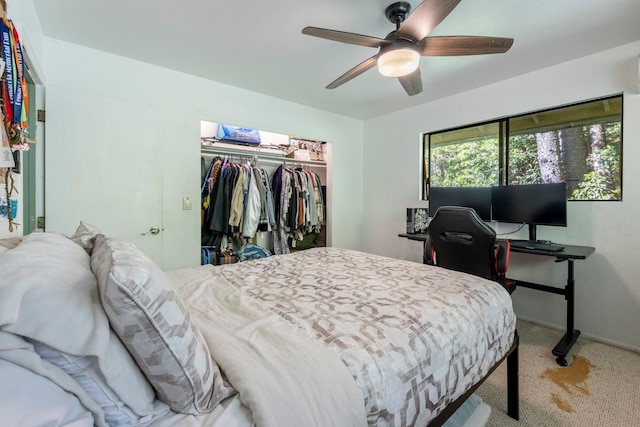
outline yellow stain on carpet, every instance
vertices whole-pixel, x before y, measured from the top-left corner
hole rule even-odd
[[[551,399],[552,401],[557,407],[565,412],[571,413],[575,412],[571,406],[563,399],[556,393],[551,393]]]
[[[582,356],[576,355],[571,366],[548,369],[539,376],[542,379],[548,379],[558,386],[570,396],[577,394],[581,394],[587,396],[591,395],[586,382],[592,369],[597,368],[597,366],[593,365],[589,360]],[[567,400],[562,398],[560,394],[552,392],[551,397],[552,402],[561,410],[565,412],[574,412],[573,408]]]

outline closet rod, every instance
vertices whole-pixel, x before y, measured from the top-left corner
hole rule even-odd
[[[267,153],[254,149],[236,149],[221,147],[215,147],[201,146],[201,154],[214,155],[241,156],[249,158],[255,156],[261,161],[280,163],[286,163],[300,165],[308,165],[318,167],[326,167],[326,163],[321,161],[305,160],[285,157],[280,154]]]

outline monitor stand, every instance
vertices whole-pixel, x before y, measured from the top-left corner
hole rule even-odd
[[[538,241],[537,240],[537,236],[536,225],[534,224],[528,224],[529,230],[529,241],[534,242]]]

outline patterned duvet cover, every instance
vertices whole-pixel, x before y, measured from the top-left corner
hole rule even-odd
[[[318,248],[257,260],[208,268],[209,274],[224,279],[242,294],[332,350],[339,356],[362,392],[368,424],[374,426],[393,426],[426,425],[448,405],[485,376],[488,372],[508,351],[513,341],[516,321],[509,295],[499,284],[473,276],[436,267],[356,251],[334,248]]]

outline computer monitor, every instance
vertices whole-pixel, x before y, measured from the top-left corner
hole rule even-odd
[[[529,224],[529,240],[536,241],[536,225],[562,226],[567,227],[567,196],[566,183],[551,183],[549,184],[535,184],[500,186],[492,186],[492,219],[497,222],[520,223]]]
[[[491,187],[438,187],[430,186],[429,191],[429,214],[433,217],[440,206],[460,206],[473,208],[482,220],[487,221],[491,221]]]

